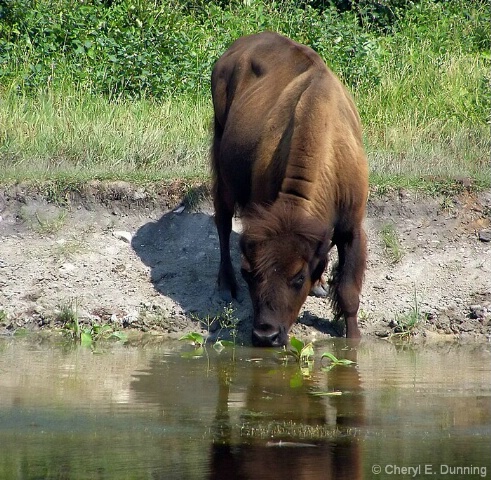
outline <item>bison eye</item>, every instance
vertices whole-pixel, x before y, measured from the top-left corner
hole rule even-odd
[[[303,286],[305,282],[305,276],[303,273],[299,273],[292,279],[290,283],[292,287],[298,290],[300,290]]]

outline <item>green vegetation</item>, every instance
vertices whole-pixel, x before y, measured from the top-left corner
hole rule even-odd
[[[313,369],[315,350],[312,342],[306,343],[293,336],[290,339],[290,347],[282,349],[278,354],[286,360],[290,357],[293,357],[299,365],[300,370],[299,374],[293,377],[290,383],[293,388],[301,385],[303,381],[302,377],[309,377]],[[340,359],[330,352],[324,352],[321,356],[321,361],[328,358],[329,364],[326,366],[320,368],[326,372],[337,366],[350,366],[356,363],[348,359]],[[314,392],[312,394],[321,396],[338,395],[342,393],[338,392]]]
[[[195,351],[191,353],[191,357],[198,357],[206,354],[206,343],[211,336],[216,339],[213,342],[213,348],[218,352],[222,351],[225,347],[235,347],[237,341],[239,320],[234,314],[235,310],[231,304],[222,308],[222,311],[215,315],[208,315],[202,318],[192,314],[192,319],[200,324],[207,329],[207,336],[198,332],[189,332],[178,339],[182,341],[190,341],[195,348]],[[229,337],[233,340],[225,340],[225,336]],[[211,334],[212,329],[214,333]]]
[[[315,48],[352,91],[363,121],[374,191],[401,186],[431,189],[435,180],[446,184],[462,177],[470,177],[476,186],[489,185],[488,165],[490,145],[489,128],[490,11],[485,0],[390,0],[386,2],[357,1],[348,10],[344,1],[276,0],[237,0],[153,2],[138,0],[89,0],[75,3],[70,0],[8,0],[0,4],[0,178],[4,181],[59,179],[76,184],[93,178],[144,181],[208,177],[208,155],[212,110],[209,90],[211,66],[232,41],[239,36],[267,29],[278,31]]]
[[[399,241],[396,231],[393,224],[387,222],[382,228],[380,232],[381,237],[384,251],[387,256],[393,263],[397,263],[401,261],[402,257],[404,256],[404,252]]]
[[[291,348],[287,349],[286,347],[278,353],[285,358],[288,358],[288,356],[292,356],[301,366],[308,366],[313,362],[314,352],[313,344],[310,342],[306,343],[293,336],[290,339],[290,344]]]
[[[22,220],[29,226],[29,228],[41,235],[50,235],[59,232],[63,227],[65,223],[67,212],[66,210],[60,210],[55,213],[37,210],[33,211],[24,205],[20,210],[19,215]]]
[[[348,366],[353,365],[356,363],[355,362],[348,359],[340,359],[338,358],[333,354],[329,352],[324,352],[321,357],[321,359],[327,358],[330,361],[329,366],[323,368],[323,370],[328,371],[337,366]]]
[[[391,339],[400,340],[408,340],[415,332],[417,328],[424,319],[419,307],[416,288],[414,290],[414,301],[410,310],[400,315],[396,315],[394,331],[390,336]]]
[[[55,320],[63,324],[62,330],[65,336],[71,340],[79,343],[84,346],[93,348],[95,343],[102,340],[116,340],[125,343],[127,340],[127,335],[121,331],[114,329],[110,324],[100,324],[92,323],[89,325],[80,324],[78,310],[78,302],[74,300],[65,303],[59,306],[59,312]]]

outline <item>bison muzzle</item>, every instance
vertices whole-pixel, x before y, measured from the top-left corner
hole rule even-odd
[[[241,272],[248,285],[254,311],[252,341],[257,346],[278,346],[287,344],[288,333],[311,289],[318,285],[327,266],[329,250],[336,245],[339,263],[333,268],[329,289],[334,316],[345,318],[347,337],[360,337],[357,319],[361,287],[366,264],[366,237],[362,227],[368,190],[368,168],[363,146],[359,116],[349,93],[313,50],[276,33],[264,32],[237,39],[215,64],[212,75],[212,92],[214,108],[214,134],[212,156],[215,218],[220,244],[219,290],[222,297],[229,300],[236,298],[238,287],[230,255],[230,236],[233,216],[237,209],[242,214],[243,228],[240,243],[242,258]]]

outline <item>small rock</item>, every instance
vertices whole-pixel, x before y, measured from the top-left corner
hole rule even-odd
[[[395,328],[399,327],[398,323],[394,320],[393,319],[391,320],[390,321],[388,325],[389,327],[394,329]]]
[[[464,320],[459,326],[458,329],[461,332],[470,332],[474,330],[475,330],[476,326],[474,322],[468,320]]]
[[[183,212],[185,210],[185,206],[183,205],[179,205],[178,207],[173,210],[173,213],[179,214]]]
[[[136,200],[140,200],[145,199],[147,195],[146,194],[144,189],[142,188],[137,190],[136,190],[133,195],[133,199]]]
[[[470,312],[469,317],[472,319],[480,319],[485,318],[487,313],[487,309],[484,307],[480,305],[473,305],[469,306],[469,308]]]
[[[478,233],[478,237],[480,241],[485,242],[490,242],[491,240],[491,230],[482,230]]]
[[[385,338],[389,336],[389,332],[385,331],[375,331],[374,334],[379,337],[381,338]]]
[[[114,237],[115,237],[126,242],[127,243],[131,243],[132,238],[132,234],[130,232],[124,231],[113,231],[112,233]]]
[[[74,265],[70,263],[65,263],[61,265],[59,269],[61,273],[69,273],[75,270],[76,269],[75,265]]]

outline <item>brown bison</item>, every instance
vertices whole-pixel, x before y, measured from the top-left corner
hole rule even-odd
[[[359,299],[366,262],[366,237],[362,227],[368,190],[368,167],[362,143],[360,120],[351,96],[314,50],[275,33],[264,32],[238,39],[215,64],[212,75],[212,92],[214,108],[214,136],[212,154],[215,218],[220,244],[219,290],[223,298],[236,298],[238,289],[230,255],[230,238],[232,218],[237,207],[241,213],[244,227],[240,242],[242,257],[242,274],[248,284],[254,311],[253,344],[260,346],[278,346],[288,343],[288,333],[312,287],[318,284],[326,267],[330,248],[336,244],[338,260],[329,289],[335,315],[345,317],[347,337],[360,337],[357,319]]]

